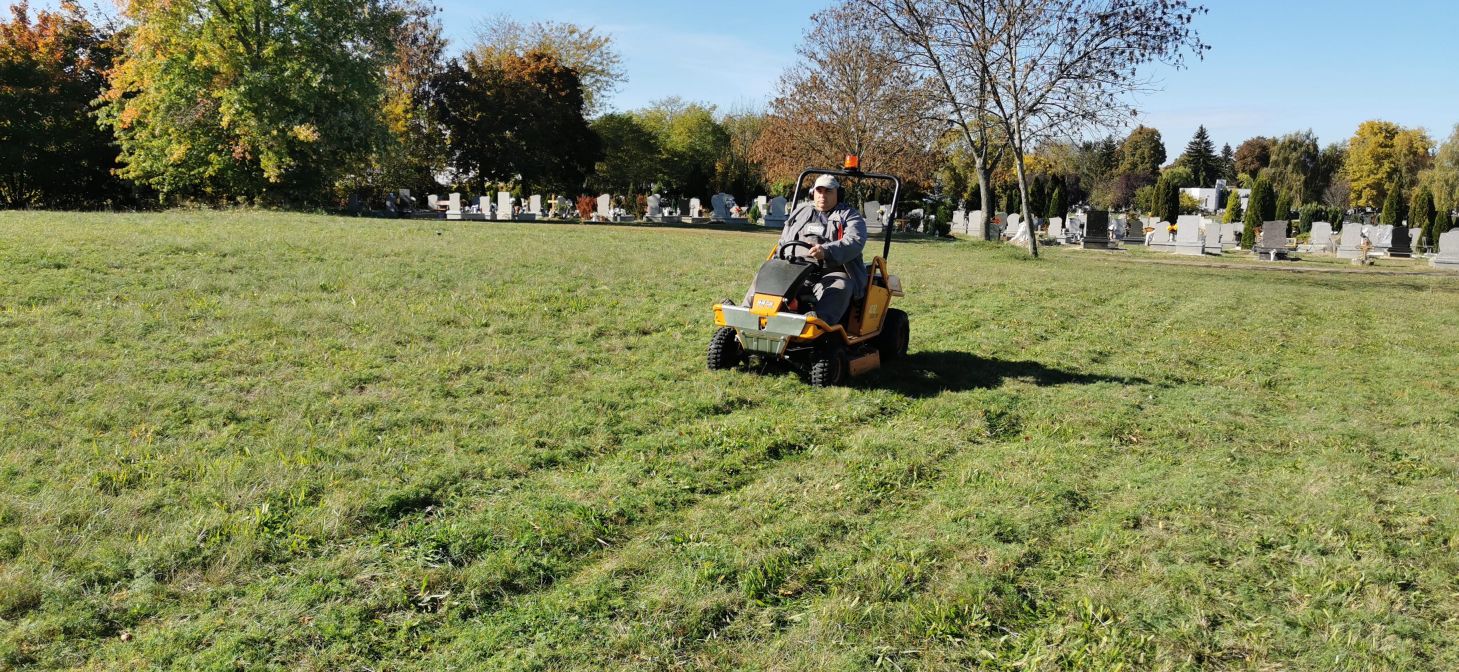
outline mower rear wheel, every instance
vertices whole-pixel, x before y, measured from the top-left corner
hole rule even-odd
[[[707,365],[710,370],[728,370],[739,364],[742,358],[742,349],[737,338],[737,331],[730,327],[722,327],[711,337],[707,355]]]
[[[818,350],[812,362],[810,373],[810,382],[813,387],[830,387],[842,385],[849,376],[847,355],[844,347],[838,344]]]
[[[887,312],[881,333],[876,337],[876,346],[883,361],[893,360],[906,356],[909,346],[909,317],[903,310],[892,308]]]

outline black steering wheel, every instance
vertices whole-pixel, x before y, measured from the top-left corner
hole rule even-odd
[[[781,260],[793,262],[817,264],[817,261],[808,256],[809,250],[815,247],[809,243],[798,240],[792,240],[781,244],[776,253],[776,258]],[[786,254],[788,251],[793,250],[800,247],[805,247],[808,255],[801,257]]]

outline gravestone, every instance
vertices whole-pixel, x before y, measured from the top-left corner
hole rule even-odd
[[[460,220],[462,216],[461,199],[463,198],[459,192],[452,192],[448,197],[448,204],[446,214],[446,219],[451,220]]]
[[[1391,235],[1389,248],[1387,252],[1388,256],[1392,258],[1412,258],[1412,249],[1411,230],[1403,226],[1398,226],[1393,229]]]
[[[711,198],[711,205],[713,213],[713,220],[726,221],[730,219],[730,203],[732,202],[725,193],[714,194]]]
[[[983,210],[975,210],[967,216],[967,220],[968,235],[975,240],[988,240],[988,230],[986,218]]]
[[[1344,223],[1340,232],[1340,241],[1335,253],[1338,258],[1351,260],[1360,258],[1364,225],[1358,222],[1350,221]]]
[[[866,222],[868,237],[882,233],[884,230],[884,224],[881,218],[882,210],[881,203],[874,201],[863,202],[861,211]]]
[[[1285,220],[1264,222],[1260,233],[1260,237],[1252,251],[1260,258],[1285,259],[1288,251],[1287,242],[1287,235],[1290,223]]]
[[[541,216],[545,215],[542,209],[542,197],[539,195],[531,195],[529,199],[529,210],[532,215],[537,216]]]
[[[1206,225],[1203,237],[1203,253],[1210,255],[1221,255],[1223,250],[1222,245],[1223,231],[1225,227],[1221,223],[1211,220]]]
[[[1244,223],[1238,222],[1224,223],[1221,225],[1222,237],[1222,250],[1228,250],[1239,249],[1241,244],[1241,239],[1244,232]]]
[[[1114,218],[1118,239],[1126,245],[1146,245],[1146,239],[1143,231],[1144,221],[1138,218],[1131,219],[1122,214]]]
[[[950,224],[954,233],[966,235],[968,232],[967,214],[964,210],[958,209],[953,211]]]
[[[512,198],[509,192],[500,191],[497,193],[496,214],[496,219],[503,221],[510,221],[514,219],[513,206]]]
[[[1005,231],[1008,237],[1008,243],[1018,245],[1027,245],[1029,240],[1030,233],[1028,223],[1024,222],[1020,214],[1015,213],[1008,216],[1008,226]]]
[[[659,195],[653,194],[646,197],[646,216],[652,220],[662,216],[661,207],[661,199]]]
[[[1421,243],[1425,234],[1421,228],[1410,228],[1410,246],[1412,250],[1417,252],[1422,253],[1422,248]]]
[[[433,211],[438,210],[439,202],[439,197],[435,194],[430,194],[427,198],[427,209]]]
[[[1085,217],[1084,235],[1082,249],[1117,249],[1109,234],[1109,213],[1105,211],[1090,210]]]
[[[1201,217],[1197,215],[1179,215],[1176,222],[1177,230],[1173,251],[1177,254],[1192,256],[1200,256],[1204,254],[1204,246],[1201,239]]]
[[[1058,244],[1063,244],[1067,242],[1064,232],[1064,225],[1063,218],[1059,217],[1052,217],[1049,221],[1049,238]]]
[[[1368,234],[1373,247],[1373,252],[1379,254],[1386,254],[1392,245],[1394,225],[1381,225],[1369,227]]]
[[[754,205],[760,219],[760,221],[752,222],[758,224],[763,223],[763,218],[768,214],[768,197],[763,195],[755,198]]]
[[[558,196],[555,200],[554,212],[560,217],[569,218],[573,215],[574,211],[573,204],[569,199],[563,196]]]
[[[701,200],[697,197],[689,199],[688,216],[693,219],[701,219],[703,210]]]
[[[786,208],[787,204],[787,200],[782,196],[778,196],[768,201],[768,211],[764,218],[765,227],[778,230],[783,229],[787,218]]]
[[[1440,235],[1438,243],[1438,254],[1431,261],[1432,267],[1454,270],[1459,270],[1459,229],[1453,229]]]
[[[1332,238],[1333,238],[1331,224],[1327,222],[1313,222],[1309,237],[1309,242],[1307,246],[1307,251],[1315,253],[1328,253],[1333,251]]]
[[[612,199],[610,194],[601,194],[596,201],[595,217],[600,221],[611,221],[613,216],[612,209]]]

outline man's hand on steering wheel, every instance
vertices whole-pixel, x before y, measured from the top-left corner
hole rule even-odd
[[[808,248],[802,259],[808,258],[823,265],[827,258],[827,254],[822,246],[818,244],[813,244],[797,240],[793,240],[782,243],[777,253],[778,258],[789,261],[794,259],[800,255],[786,254],[791,250],[799,248]]]

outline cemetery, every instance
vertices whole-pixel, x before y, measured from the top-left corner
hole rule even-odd
[[[175,0],[108,5],[12,2],[0,29],[0,670],[1263,670],[1459,670],[1459,150],[1449,22],[1431,7],[1346,3],[1276,6],[1140,0],[1033,3],[855,0],[551,7],[358,1],[249,4]],[[1353,26],[1377,49],[1353,49]]]

